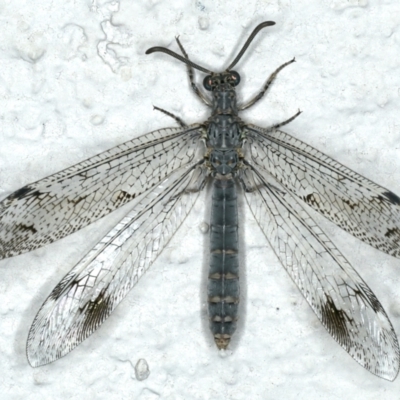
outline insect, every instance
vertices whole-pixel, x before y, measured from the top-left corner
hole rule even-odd
[[[105,216],[126,203],[134,201],[134,207],[58,284],[41,307],[31,327],[27,342],[27,356],[30,364],[35,367],[54,361],[68,353],[95,331],[111,313],[158,256],[189,213],[200,191],[210,182],[212,189],[210,236],[210,265],[208,281],[208,306],[211,331],[218,349],[226,349],[236,328],[238,318],[239,278],[237,194],[242,193],[271,247],[327,331],[355,360],[372,373],[389,380],[396,378],[399,367],[399,347],[397,337],[385,311],[371,290],[335,246],[320,229],[302,206],[302,201],[357,238],[395,257],[400,258],[400,197],[347,168],[324,154],[278,129],[298,116],[300,111],[282,123],[264,129],[240,120],[239,112],[250,107],[261,99],[280,71],[296,60],[288,61],[274,71],[256,96],[246,103],[237,105],[236,90],[241,76],[233,69],[259,31],[276,23],[267,20],[256,27],[230,65],[222,72],[212,72],[191,61],[177,37],[182,56],[164,47],[152,47],[146,53],[163,52],[186,64],[191,85],[196,95],[212,110],[209,120],[188,126],[178,117],[162,109],[157,109],[175,119],[180,126],[158,130],[136,138],[53,175],[19,189],[0,203],[0,258],[11,257],[43,246],[68,235]],[[195,84],[193,68],[207,74],[203,82],[205,93]]]

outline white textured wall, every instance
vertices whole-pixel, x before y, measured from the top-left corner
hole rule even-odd
[[[165,126],[173,126],[173,121],[151,109],[153,104],[178,114],[189,123],[205,120],[208,111],[189,90],[184,65],[162,54],[144,55],[146,48],[159,44],[175,49],[174,36],[179,35],[192,59],[212,69],[223,69],[255,25],[264,20],[276,20],[276,27],[264,29],[237,68],[244,80],[238,95],[246,99],[259,88],[275,68],[295,55],[297,62],[283,71],[263,101],[241,117],[264,127],[293,115],[299,107],[304,113],[285,130],[307,142],[382,185],[400,194],[400,28],[400,3],[396,0],[377,1],[357,0],[306,0],[158,1],[28,1],[0,1],[0,199],[22,186],[138,135]],[[250,213],[246,209],[244,294],[241,326],[232,347],[224,357],[219,354],[208,334],[204,302],[204,240],[208,240],[198,227],[205,220],[204,196],[162,255],[107,322],[96,333],[65,358],[35,370],[28,365],[25,355],[25,342],[32,319],[52,288],[117,220],[112,216],[59,242],[33,252],[0,262],[0,399],[297,399],[400,399],[400,379],[391,383],[375,377],[360,367],[328,335],[272,253]],[[363,244],[323,220],[321,224],[369,284],[387,310],[396,331],[400,334],[400,262]],[[146,381],[137,381],[133,367],[140,358],[146,359],[152,372]]]

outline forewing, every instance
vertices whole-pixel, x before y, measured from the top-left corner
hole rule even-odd
[[[355,360],[372,373],[389,380],[394,380],[399,370],[399,348],[396,334],[382,306],[371,290],[335,246],[320,229],[302,207],[289,192],[278,189],[265,181],[261,174],[248,168],[244,171],[242,177],[245,188],[245,197],[256,220],[277,256],[323,325],[332,336]]]
[[[152,132],[129,141],[55,174],[20,189],[9,196],[0,203],[0,259],[20,254],[37,248],[66,236],[82,228],[113,211],[154,187],[174,171],[196,161],[201,127],[197,124],[183,128],[168,128]]]
[[[279,130],[270,130],[248,125],[248,159],[250,164],[272,176],[295,195],[341,228],[370,245],[393,256],[400,258],[400,200],[397,195],[365,178],[310,146]]]
[[[190,211],[205,178],[205,174],[201,167],[196,167],[181,175],[169,179],[150,193],[73,268],[54,289],[39,311],[30,330],[27,343],[27,358],[34,368],[54,361],[70,352],[97,329],[132,288],[161,252]]]

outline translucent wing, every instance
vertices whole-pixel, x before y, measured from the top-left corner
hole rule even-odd
[[[20,189],[9,196],[0,203],[0,259],[20,254],[37,248],[66,236],[82,228],[115,210],[155,186],[174,171],[194,161],[198,147],[200,125],[196,124],[183,128],[168,128],[152,132],[129,141],[55,174]]]
[[[399,348],[397,338],[392,326],[383,308],[371,290],[334,245],[320,229],[302,207],[289,192],[285,192],[267,183],[261,174],[249,168],[243,171],[242,180],[246,189],[245,196],[253,214],[275,253],[323,325],[333,337],[355,360],[372,373],[389,380],[394,380],[399,370]]]
[[[370,245],[393,256],[400,258],[400,198],[395,194],[363,177],[310,146],[279,130],[270,130],[248,125],[248,142],[249,162],[259,170],[266,172],[272,176],[295,195],[341,228]]]
[[[185,174],[175,174],[152,191],[113,229],[72,269],[55,288],[42,306],[35,319],[30,330],[27,343],[27,356],[31,366],[36,367],[54,361],[68,353],[95,331],[111,313],[161,252],[190,211],[205,178],[204,171],[199,167],[189,169]]]

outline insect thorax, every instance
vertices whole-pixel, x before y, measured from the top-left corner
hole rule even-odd
[[[209,160],[211,168],[220,175],[225,175],[233,173],[236,169],[239,157],[238,154],[238,150],[241,146],[241,127],[240,120],[237,115],[237,111],[232,113],[230,108],[223,110],[229,112],[225,113],[220,113],[221,109],[208,120],[208,134],[207,147],[209,148],[210,154]],[[218,98],[226,99],[225,92]],[[236,98],[235,101],[235,108],[236,106]]]
[[[210,166],[214,173],[225,176],[235,172],[239,159],[238,150],[241,146],[241,126],[237,107],[235,87],[240,79],[239,75],[235,73],[226,72],[208,77],[205,81],[205,87],[211,89],[212,95],[212,115],[208,122],[208,135],[207,146],[210,152],[209,154]]]

